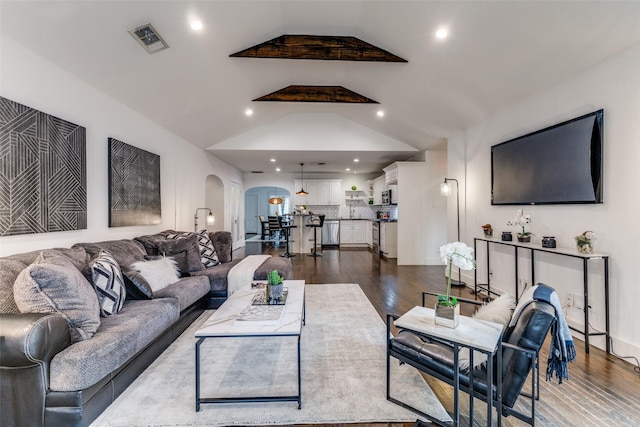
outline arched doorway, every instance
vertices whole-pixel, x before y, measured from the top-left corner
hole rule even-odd
[[[245,195],[245,232],[248,238],[261,234],[261,228],[259,216],[264,216],[265,218],[269,216],[277,215],[291,211],[291,203],[289,190],[280,187],[268,186],[263,187],[256,187],[246,190]],[[269,199],[275,196],[279,197],[283,199],[283,203],[277,205],[269,204]]]
[[[214,175],[210,175],[206,177],[205,186],[205,204],[212,212],[216,222],[212,225],[207,225],[204,216],[201,220],[199,227],[201,226],[206,227],[207,231],[225,230],[225,202],[224,183],[220,178]]]

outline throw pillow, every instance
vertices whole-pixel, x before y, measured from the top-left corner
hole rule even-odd
[[[65,317],[69,326],[72,342],[78,342],[92,337],[100,325],[100,309],[97,297],[91,285],[69,258],[62,256],[55,256],[46,258],[41,254],[36,260],[19,274],[14,284],[14,299],[21,313],[56,313]]]
[[[128,267],[122,270],[126,288],[127,290],[127,298],[139,300],[149,299],[153,299],[153,291],[147,280],[143,277],[141,273]]]
[[[181,252],[172,254],[170,257],[176,261],[180,272],[180,277],[187,277],[191,276],[189,270],[189,266],[187,260],[187,251],[183,251]],[[153,260],[160,259],[164,257],[164,255],[154,255],[156,256],[146,255],[144,260]]]
[[[158,249],[161,255],[170,256],[183,252],[186,252],[188,269],[190,272],[195,271],[200,271],[205,268],[201,261],[197,235],[192,233],[184,233],[180,234],[172,234],[166,235],[167,239],[163,241],[161,240],[157,242]]]
[[[219,259],[212,242],[206,229],[203,229],[197,233],[198,237],[198,243],[201,257],[201,261],[206,268],[215,266],[220,263]]]
[[[126,289],[121,270],[118,264],[111,254],[105,250],[101,250],[90,263],[92,282],[98,297],[100,305],[101,315],[105,317],[117,314],[123,307],[126,296]]]
[[[501,324],[506,328],[510,322],[515,305],[515,299],[511,295],[503,294],[498,298],[491,302],[479,308],[476,312],[473,317],[477,319],[488,321]],[[459,365],[461,370],[465,370],[469,368],[470,362],[470,352],[468,348],[461,348],[459,355]],[[487,359],[486,354],[474,351],[473,360],[474,358],[474,367],[478,367],[485,363]]]
[[[168,257],[164,257],[158,260],[142,261],[135,262],[131,266],[132,269],[138,271],[147,282],[154,293],[179,280],[179,272],[176,261]]]

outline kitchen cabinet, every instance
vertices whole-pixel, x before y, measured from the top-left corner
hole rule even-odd
[[[373,205],[382,205],[382,191],[386,188],[385,176],[383,175],[373,180]]]
[[[397,184],[398,182],[398,170],[397,163],[388,166],[383,169],[385,173],[385,184],[388,185],[393,184]]]
[[[294,200],[295,205],[321,206],[334,205],[342,205],[341,188],[341,180],[304,180],[304,189],[310,194],[303,196],[295,195]],[[300,188],[302,183],[301,180],[294,180],[294,187],[296,191]]]
[[[340,246],[366,246],[368,243],[366,232],[366,223],[371,221],[363,220],[341,220],[340,225]]]
[[[397,251],[398,229],[396,222],[380,222],[380,250],[383,256],[387,258],[397,258]]]

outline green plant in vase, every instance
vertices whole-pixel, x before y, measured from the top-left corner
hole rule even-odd
[[[281,299],[283,292],[283,279],[280,275],[277,270],[272,270],[274,271],[269,272],[267,276],[266,298],[269,303],[277,303]]]
[[[448,267],[447,291],[446,295],[438,295],[435,309],[436,313],[435,318],[435,323],[441,325],[455,328],[458,324],[459,320],[459,305],[456,297],[451,295],[451,290],[452,270],[454,265],[462,270],[471,270],[475,268],[476,264],[473,255],[473,249],[461,242],[453,242],[440,247],[440,253],[443,263]]]

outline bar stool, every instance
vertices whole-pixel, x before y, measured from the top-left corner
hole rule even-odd
[[[281,230],[284,232],[286,244],[286,251],[280,255],[288,258],[296,255],[289,252],[290,234],[290,228],[298,228],[294,223],[293,218],[291,218],[291,215],[283,215],[278,217],[278,222]]]
[[[312,253],[307,255],[313,257],[322,256],[322,253],[317,253],[317,229],[323,227],[324,219],[325,219],[325,215],[312,214],[307,220],[306,227],[312,227],[314,235],[313,238],[313,249]]]

